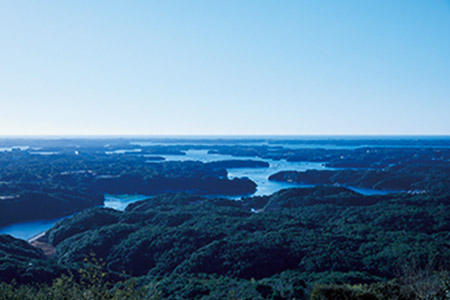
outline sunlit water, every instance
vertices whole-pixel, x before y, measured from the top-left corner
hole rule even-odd
[[[277,172],[290,170],[297,171],[304,171],[310,169],[323,170],[328,169],[324,163],[316,162],[291,162],[284,160],[278,160],[264,159],[256,157],[235,157],[230,155],[218,154],[209,154],[207,150],[191,150],[186,150],[186,155],[160,155],[168,161],[194,161],[209,162],[225,160],[249,159],[268,162],[270,166],[266,168],[235,168],[227,169],[229,179],[247,177],[257,184],[257,190],[253,195],[258,196],[269,195],[282,189],[296,187],[309,187],[312,185],[306,185],[291,183],[269,181],[268,177]],[[0,234],[9,234],[15,237],[23,239],[29,239],[51,228],[57,222],[64,218],[49,220],[44,220],[14,224],[6,227],[0,228]],[[131,203],[152,197],[144,195],[115,195],[105,194],[105,199],[104,206],[118,210],[123,210]],[[387,191],[347,187],[357,192],[366,195],[386,194],[391,192]],[[138,151],[118,150],[111,154],[125,154],[128,152],[140,152]],[[240,195],[228,198],[236,199],[240,198]]]
[[[152,196],[138,195],[130,195],[126,194],[122,195],[115,195],[105,194],[104,199],[105,197],[104,206],[106,207],[122,211],[128,206],[128,204],[150,198]]]
[[[29,146],[13,146],[11,147],[0,147],[0,152],[10,152],[14,150],[17,150],[24,151],[30,148]]]
[[[58,219],[45,220],[33,221],[14,224],[1,228],[0,229],[0,234],[8,234],[21,239],[29,239],[51,228],[56,223],[65,218],[56,218]]]
[[[309,169],[316,169],[320,170],[327,169],[324,165],[324,163],[310,162],[289,162],[285,160],[281,160],[277,161],[269,159],[264,159],[257,157],[237,157],[230,155],[222,154],[208,153],[208,150],[191,150],[193,149],[185,151],[186,155],[160,155],[168,161],[200,161],[205,163],[226,160],[244,160],[249,159],[259,161],[264,161],[269,163],[270,167],[266,168],[231,168],[227,169],[229,179],[247,177],[257,184],[257,191],[252,195],[268,195],[285,188],[293,187],[306,186],[304,185],[269,181],[268,177],[276,172],[288,170],[294,170],[303,171]],[[238,196],[236,197],[228,197],[231,198],[241,198]]]
[[[59,152],[51,151],[33,151],[28,153],[31,153],[29,154],[36,155],[40,155],[44,156],[55,155],[59,154]]]

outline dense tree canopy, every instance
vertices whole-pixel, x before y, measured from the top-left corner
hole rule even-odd
[[[450,258],[450,185],[449,149],[425,148],[288,149],[275,145],[209,145],[209,152],[295,161],[320,161],[336,169],[330,170],[284,171],[271,176],[272,180],[315,184],[315,187],[285,189],[271,195],[247,197],[237,201],[210,195],[233,195],[253,193],[257,185],[247,178],[228,179],[226,168],[239,167],[268,168],[267,163],[249,159],[229,160],[204,163],[196,161],[171,162],[162,160],[158,155],[170,154],[183,155],[184,150],[201,147],[195,145],[149,146],[136,151],[133,145],[111,140],[107,146],[88,141],[73,141],[73,145],[46,142],[41,151],[56,151],[54,155],[32,155],[31,150],[0,152],[0,224],[40,217],[51,217],[76,213],[71,217],[60,222],[31,244],[6,235],[0,235],[0,286],[0,295],[22,295],[22,299],[45,299],[46,295],[98,295],[97,299],[133,296],[133,290],[140,297],[178,299],[182,298],[279,299],[330,299],[344,297],[359,299],[411,299],[422,293],[425,285],[437,298],[448,292],[448,273]],[[105,193],[139,193],[157,196],[130,204],[123,212],[100,207]],[[399,191],[385,195],[364,196],[345,187],[350,185],[360,187],[389,189]],[[36,283],[46,284],[37,288]]]

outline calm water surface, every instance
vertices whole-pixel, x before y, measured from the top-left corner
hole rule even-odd
[[[65,218],[57,218],[59,219],[43,220],[26,222],[14,224],[1,228],[0,229],[0,234],[8,234],[21,239],[29,239],[51,228],[56,223]]]
[[[218,154],[208,154],[208,150],[187,150],[185,155],[161,155],[168,161],[186,161],[190,160],[194,161],[209,162],[234,159],[249,159],[268,162],[271,167],[265,168],[235,168],[227,169],[229,178],[238,178],[247,177],[257,184],[257,190],[253,195],[259,196],[272,194],[282,189],[296,187],[311,187],[311,185],[303,185],[299,184],[269,181],[268,177],[277,172],[291,170],[302,171],[310,169],[323,170],[331,168],[325,167],[324,163],[316,162],[289,162],[285,160],[278,160],[264,159],[256,157],[235,157],[230,155]],[[29,239],[51,228],[57,222],[64,218],[49,220],[44,220],[14,224],[6,227],[0,228],[0,234],[9,234],[15,237],[23,239]],[[128,204],[149,198],[152,196],[140,195],[112,195],[106,194],[104,206],[118,210],[124,210]],[[357,192],[366,195],[384,194],[391,193],[390,191],[385,191],[347,187]],[[134,149],[132,150],[117,150],[107,154],[125,154],[129,152],[140,152]],[[228,197],[235,199],[240,198],[239,195],[234,197]]]

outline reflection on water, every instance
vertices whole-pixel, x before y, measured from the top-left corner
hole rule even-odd
[[[14,237],[27,240],[51,228],[56,223],[65,218],[59,218],[57,219],[47,220],[33,221],[14,224],[1,228],[0,229],[0,234],[8,234]]]
[[[53,155],[58,155],[59,153],[60,152],[50,151],[32,151],[34,152],[30,152],[30,154],[35,155],[40,155],[44,156]]]
[[[249,159],[263,161],[265,160],[260,158],[254,157],[241,157],[237,158],[233,156],[224,154],[209,154],[207,150],[195,150],[192,149],[185,151],[185,155],[159,155],[166,159],[166,161],[200,161],[205,163],[210,162],[224,160]]]
[[[139,195],[130,195],[126,194],[122,195],[115,195],[105,194],[104,199],[105,197],[104,206],[106,207],[122,211],[131,203],[146,199],[151,198],[151,196]]]
[[[168,161],[186,161],[190,160],[194,161],[209,162],[224,160],[249,159],[268,162],[270,166],[267,168],[235,168],[227,169],[229,178],[242,177],[247,177],[257,184],[257,190],[253,195],[259,196],[272,194],[282,189],[296,187],[311,187],[311,185],[306,185],[290,183],[269,181],[268,177],[277,172],[290,170],[295,171],[304,171],[309,169],[324,170],[329,168],[325,167],[324,163],[316,162],[291,162],[284,160],[278,160],[264,159],[256,157],[235,157],[230,155],[218,154],[208,154],[208,150],[188,150],[185,155],[161,155]],[[0,229],[0,234],[9,234],[17,238],[28,239],[51,228],[54,224],[63,218],[58,219],[27,222],[11,225]],[[152,196],[138,195],[112,195],[106,194],[104,206],[118,210],[124,210],[128,204],[138,201],[150,198]],[[365,195],[375,195],[392,193],[394,191],[386,191],[348,187],[349,189]],[[128,152],[140,152],[136,149],[130,150],[117,150],[109,154],[124,154]],[[235,196],[226,198],[239,199],[240,197]]]
[[[257,184],[257,192],[253,195],[268,195],[276,192],[282,189],[293,187],[305,187],[306,185],[290,183],[269,181],[268,177],[277,172],[290,170],[303,171],[310,169],[323,170],[331,168],[325,167],[324,163],[316,162],[291,162],[284,160],[279,160],[265,159],[257,157],[236,157],[231,155],[219,154],[208,154],[208,150],[187,150],[185,155],[162,155],[168,161],[186,161],[190,160],[197,161],[208,162],[224,160],[248,159],[268,162],[271,167],[265,168],[233,168],[227,169],[229,179],[239,177],[237,178],[247,177]]]
[[[121,154],[134,153],[138,153],[142,151],[142,149],[116,149],[118,150],[110,151],[105,151],[105,154],[109,155],[116,154]]]
[[[27,146],[14,146],[10,147],[0,147],[0,152],[10,152],[14,150],[18,150],[23,151],[27,150],[31,147]]]

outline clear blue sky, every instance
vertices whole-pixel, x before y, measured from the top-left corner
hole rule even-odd
[[[0,1],[0,134],[292,134],[450,134],[450,0],[413,1],[241,1],[15,1]]]

